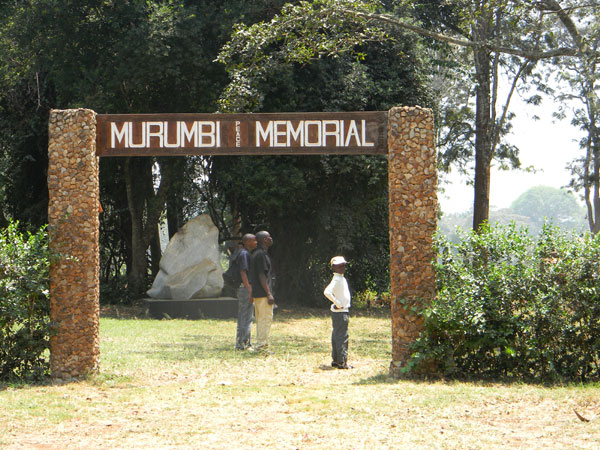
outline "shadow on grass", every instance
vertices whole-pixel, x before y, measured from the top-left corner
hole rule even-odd
[[[166,361],[187,361],[191,359],[206,359],[233,360],[259,358],[269,354],[275,356],[298,352],[305,354],[322,353],[329,352],[330,348],[328,343],[319,338],[315,338],[308,336],[280,336],[271,339],[270,354],[258,351],[243,351],[235,350],[233,339],[229,342],[225,342],[222,338],[216,338],[212,335],[200,334],[194,335],[185,335],[181,343],[173,344],[163,344],[155,345],[151,351],[144,351],[138,352],[154,359]]]
[[[24,390],[38,387],[61,386],[73,384],[77,384],[83,382],[88,382],[92,384],[101,384],[106,386],[121,385],[132,381],[132,377],[117,374],[113,374],[100,371],[101,372],[93,373],[76,378],[65,380],[58,380],[52,379],[50,375],[44,377],[44,378],[33,381],[20,380],[6,381],[0,382],[0,392],[10,389],[17,390]]]
[[[409,382],[415,384],[427,384],[440,382],[444,382],[450,384],[464,382],[459,380],[447,379],[441,376],[438,376],[434,374],[429,376],[412,376],[408,374],[398,377],[390,374],[388,369],[385,371],[367,378],[362,379],[354,383],[356,385],[366,385],[389,384],[396,384],[402,382]],[[481,379],[479,382],[474,382],[471,384],[486,385],[486,383]]]
[[[41,378],[37,378],[34,380],[19,380],[19,379],[4,381],[0,382],[0,392],[5,391],[9,389],[18,390],[23,390],[38,387],[62,385],[72,383],[76,383],[87,377],[83,377],[80,379],[74,379],[67,381],[58,381],[54,380],[48,375]]]
[[[400,380],[392,376],[387,372],[378,374],[357,381],[352,384],[357,385],[369,385],[390,384],[397,384]]]
[[[390,374],[388,370],[367,378],[362,379],[352,384],[359,385],[397,384],[403,382],[409,382],[415,384],[428,384],[441,382],[449,384],[466,383],[481,386],[490,386],[497,383],[483,380],[471,381],[451,379],[446,379],[443,377],[434,375],[426,377],[422,376],[412,376],[408,375],[397,377]],[[514,383],[503,383],[507,385],[515,384]]]
[[[109,304],[100,306],[100,318],[106,318],[128,320],[134,319],[141,320],[166,320],[149,318],[147,307],[142,304],[128,305],[119,305]],[[276,309],[275,314],[280,320],[290,320],[318,318],[323,318],[331,316],[327,304],[322,308],[287,305],[281,305]],[[387,318],[391,318],[391,311],[387,308],[378,308],[370,308],[352,309],[350,315],[356,317],[364,317]],[[229,317],[229,319],[210,319],[213,320],[236,320]]]
[[[500,386],[510,387],[521,386],[529,386],[539,388],[554,388],[558,387],[569,388],[580,388],[585,386],[578,382],[547,382],[536,380],[526,380],[506,377],[500,378],[486,378],[473,376],[457,377],[445,377],[441,375],[417,376],[406,375],[399,377],[393,376],[386,371],[357,381],[352,384],[357,385],[379,385],[386,384],[391,385],[406,382],[419,385],[429,385],[435,383],[441,383],[449,386],[456,385],[468,385],[476,387],[488,388],[492,388]],[[586,383],[585,387],[592,388],[596,388],[600,387],[600,381]]]
[[[19,380],[14,381],[10,381],[0,382],[0,392],[7,391],[5,390],[11,389],[15,390],[26,389],[36,386],[47,386],[52,384],[52,383],[49,377],[48,380],[45,380],[33,383],[28,382]]]

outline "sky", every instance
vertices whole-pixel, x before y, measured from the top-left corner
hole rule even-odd
[[[518,115],[513,121],[513,132],[508,138],[509,142],[519,147],[522,167],[533,166],[537,173],[526,173],[522,171],[500,171],[493,167],[491,175],[490,209],[506,208],[524,192],[532,187],[541,185],[559,188],[566,186],[570,180],[570,172],[564,167],[572,160],[582,154],[576,141],[581,137],[581,132],[570,125],[568,120],[556,121],[552,118],[553,105],[552,100],[547,98],[541,106],[530,106],[518,99],[514,99],[510,109]],[[465,185],[468,179],[453,172],[447,179],[452,183],[443,185],[447,192],[439,194],[438,198],[444,213],[456,213],[468,210],[473,206],[473,187]],[[533,120],[535,115],[540,116],[539,120]]]

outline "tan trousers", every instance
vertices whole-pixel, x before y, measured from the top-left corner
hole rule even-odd
[[[255,318],[256,318],[257,330],[256,343],[255,347],[258,349],[268,347],[269,335],[273,317],[273,305],[269,305],[267,296],[260,298],[254,298]]]

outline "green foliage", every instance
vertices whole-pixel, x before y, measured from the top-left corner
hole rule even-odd
[[[116,304],[123,305],[130,305],[134,304],[138,298],[132,294],[130,290],[123,287],[127,284],[125,277],[118,277],[107,280],[103,280],[100,285],[99,299],[100,305],[112,305]]]
[[[214,61],[220,47],[229,36],[233,23],[241,21],[251,23],[271,17],[281,6],[282,0],[258,0],[251,2],[239,0],[192,0],[184,2],[166,0],[142,0],[120,1],[27,0],[0,2],[0,227],[6,224],[7,217],[38,227],[47,222],[48,191],[46,183],[49,110],[88,107],[99,113],[142,113],[215,112],[219,93],[228,81],[224,67]],[[103,285],[103,299],[123,298],[122,290],[136,286],[132,281],[142,278],[148,273],[145,249],[134,253],[134,236],[143,236],[142,230],[155,230],[156,205],[153,179],[153,162],[158,161],[162,174],[177,171],[168,196],[170,216],[171,228],[181,227],[187,209],[198,208],[197,196],[188,194],[194,189],[193,179],[205,179],[203,172],[197,175],[200,158],[187,158],[186,164],[179,164],[183,158],[171,158],[169,163],[148,158],[145,164],[130,164],[131,176],[136,182],[128,200],[127,195],[124,158],[101,159],[100,168],[101,201],[105,212],[101,216],[101,278]],[[129,204],[140,206],[142,221],[132,222]]]
[[[453,244],[438,236],[438,259],[436,265],[439,296],[424,311],[425,331],[416,343],[409,367],[413,368],[419,364],[435,362],[440,372],[452,377],[512,377],[529,380],[550,381],[599,380],[600,374],[600,240],[589,235],[578,237],[546,225],[536,241],[524,230],[511,226],[494,228],[487,226],[478,233],[464,233],[460,243]]]
[[[545,186],[537,186],[529,189],[518,197],[511,205],[511,209],[517,214],[530,218],[536,230],[541,230],[545,221],[551,220],[558,226],[564,229],[573,229],[582,230],[586,227],[585,218],[585,209],[579,205],[574,195],[565,189],[561,189]]]
[[[589,230],[594,234],[600,233],[600,193],[598,181],[600,177],[600,106],[598,102],[598,91],[600,83],[600,60],[598,56],[600,49],[600,11],[596,3],[594,8],[572,8],[574,20],[579,30],[574,26],[568,31],[571,38],[581,33],[577,43],[582,51],[575,57],[566,61],[558,68],[548,65],[548,71],[559,85],[556,89],[551,90],[556,106],[553,115],[559,119],[570,118],[570,124],[583,132],[579,141],[580,154],[568,165],[572,176],[570,187],[576,191],[581,192],[587,208]],[[554,30],[558,41],[562,41],[566,38],[558,30]]]
[[[491,209],[489,223],[494,226],[499,225],[508,225],[513,223],[520,227],[526,228],[531,235],[537,235],[542,232],[545,223],[551,223],[567,231],[582,232],[586,229],[585,209],[579,204],[574,195],[566,190],[545,186],[537,186],[526,191],[515,200],[509,208]],[[457,228],[468,229],[471,225],[473,209],[457,213],[443,214],[438,222],[439,232],[443,233],[448,239],[454,242],[459,242],[460,238]]]
[[[230,112],[249,112],[261,108],[265,93],[261,88],[273,72],[279,71],[281,67],[296,64],[305,64],[317,58],[337,58],[343,55],[350,55],[355,59],[364,59],[366,54],[363,47],[367,42],[380,42],[387,39],[386,33],[380,28],[372,26],[365,18],[350,18],[345,10],[350,9],[366,12],[374,12],[377,2],[354,0],[316,0],[311,2],[302,1],[295,5],[287,4],[283,6],[280,13],[267,22],[261,22],[248,26],[241,23],[234,28],[231,39],[221,50],[218,60],[226,64],[232,80],[221,98],[221,109]]]
[[[387,195],[387,160],[379,156],[284,156],[280,157],[214,158],[210,178],[240,216],[244,230],[253,231],[267,227],[276,241],[272,249],[277,271],[276,297],[278,302],[300,302],[304,304],[323,304],[322,290],[331,276],[327,263],[332,256],[342,253],[350,262],[347,273],[353,293],[372,289],[382,293],[389,289],[389,257]],[[385,110],[400,104],[430,104],[425,87],[422,55],[418,40],[399,33],[392,40],[383,26],[377,27],[365,19],[346,12],[347,8],[367,12],[375,11],[376,2],[320,0],[287,5],[271,21],[239,26],[219,56],[232,77],[220,101],[223,111],[320,111]]]
[[[13,378],[30,379],[39,379],[46,375],[49,369],[47,355],[51,330],[49,315],[49,276],[50,254],[45,226],[34,234],[29,233],[23,234],[18,229],[18,223],[12,221],[6,229],[0,230],[0,379],[5,380]]]
[[[37,226],[47,221],[47,189],[44,175],[47,164],[47,121],[49,109],[83,107],[102,113],[215,112],[219,95],[228,81],[224,65],[215,62],[220,46],[225,43],[235,22],[264,23],[266,28],[284,3],[280,0],[167,2],[163,1],[91,2],[29,0],[1,5],[0,26],[0,225],[5,215]],[[324,275],[315,280],[316,267],[336,253],[349,248],[365,258],[356,264],[358,278],[379,262],[377,279],[386,280],[387,244],[384,158],[360,158],[352,164],[343,164],[348,158],[323,159],[322,170],[317,158],[264,158],[264,165],[238,158],[210,158],[187,158],[185,165],[169,161],[177,175],[167,198],[169,227],[175,229],[199,210],[209,210],[224,239],[237,232],[219,217],[237,218],[238,208],[247,228],[280,221],[274,229],[281,242],[294,242],[295,248],[280,248],[283,259],[278,273],[280,293],[286,279],[304,278],[302,283],[291,282],[289,290],[301,297],[308,287],[317,293]],[[265,90],[265,110],[276,111],[384,109],[402,102],[423,104],[414,93],[422,81],[411,76],[417,66],[410,50],[413,41],[408,40],[388,49],[373,44],[368,56],[359,62],[355,54],[274,66],[269,79],[258,87]],[[123,280],[132,274],[134,263],[132,229],[140,223],[132,223],[129,204],[140,205],[142,220],[148,220],[153,196],[152,163],[131,162],[131,178],[136,180],[133,199],[127,199],[124,158],[101,159],[100,184],[102,205],[100,242],[102,302],[127,302]],[[356,191],[352,178],[369,190],[361,206],[357,200],[334,210],[329,197],[320,198],[322,183],[335,184],[337,169],[347,191]],[[341,22],[340,12],[330,17],[332,27],[361,43],[365,35],[353,34],[363,20]],[[339,214],[339,231],[345,235],[331,241],[331,217]],[[305,227],[313,213],[322,218],[312,228]],[[378,238],[374,242],[358,237],[363,233]],[[372,217],[352,218],[354,210]],[[134,265],[147,275],[147,263]],[[144,223],[142,229],[156,229],[153,223]],[[296,241],[296,230],[307,231]],[[211,177],[211,183],[193,183]],[[336,246],[321,246],[326,239]],[[287,263],[299,254],[293,267]],[[160,161],[162,176],[167,164]],[[235,181],[230,188],[226,183],[231,177]],[[361,170],[364,174],[352,174],[350,170]],[[285,201],[297,197],[297,204]],[[278,181],[265,186],[265,180]]]
[[[378,293],[374,288],[374,284],[368,280],[367,283],[368,286],[365,290],[354,293],[352,297],[352,309],[361,309],[382,308],[389,309],[391,306],[391,295],[389,291]]]
[[[471,207],[469,210],[457,213],[443,214],[438,221],[438,233],[442,234],[449,240],[455,243],[461,242],[461,230],[467,230],[472,226],[473,210]],[[511,208],[504,208],[497,210],[491,210],[489,223],[493,226],[514,224],[518,227],[526,228],[530,234],[534,234],[540,230],[535,227],[531,219],[527,217],[516,214]]]

